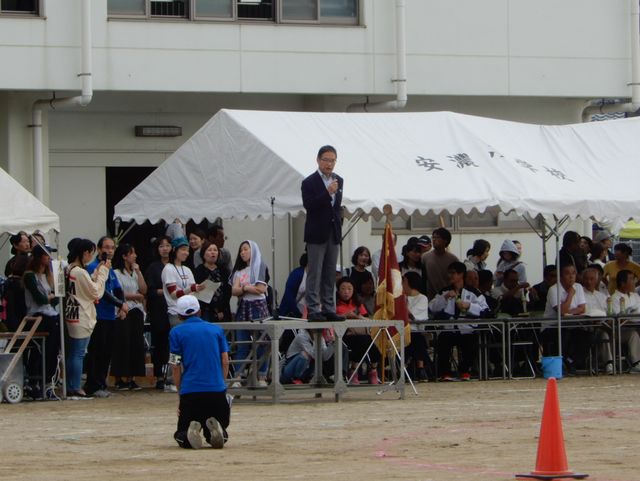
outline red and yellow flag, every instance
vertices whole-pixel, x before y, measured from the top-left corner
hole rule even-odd
[[[402,287],[402,278],[396,255],[392,229],[388,222],[385,227],[378,276],[379,283],[376,293],[376,309],[373,318],[383,320],[404,320],[405,345],[410,344],[410,327],[407,303]],[[385,335],[381,334],[375,342],[382,355],[386,356],[386,351],[391,348]],[[388,330],[397,348],[400,348],[400,335],[395,327],[390,327]],[[379,328],[372,328],[371,335],[375,336]]]

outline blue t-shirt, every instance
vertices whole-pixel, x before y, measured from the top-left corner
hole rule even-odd
[[[181,379],[180,394],[185,394],[199,392],[225,392],[226,388],[221,361],[221,353],[230,351],[223,331],[219,326],[205,321],[198,317],[190,317],[181,324],[171,329],[169,337],[171,354],[180,356],[183,369]]]
[[[96,306],[96,318],[102,320],[116,320],[117,310],[115,305],[107,301],[102,297]],[[105,292],[113,294],[116,289],[122,289],[122,288],[113,269],[109,269],[109,274],[105,284]],[[97,258],[85,267],[87,271],[91,276],[100,263],[100,259]]]

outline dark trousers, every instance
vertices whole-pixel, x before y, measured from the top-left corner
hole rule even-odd
[[[451,371],[451,355],[453,346],[456,346],[458,350],[458,373],[468,373],[471,369],[475,361],[478,357],[478,344],[477,335],[472,333],[468,334],[464,334],[454,331],[447,331],[439,333],[437,341],[438,367],[438,372],[440,375]]]
[[[144,332],[144,313],[139,309],[132,309],[128,313],[125,319],[115,319],[115,336],[112,362],[111,363],[111,374],[118,378],[124,377],[145,376],[145,355]]]
[[[572,361],[579,360],[582,362],[588,355],[588,351],[592,335],[589,331],[581,328],[562,328],[562,337],[563,359]],[[540,338],[543,352],[543,356],[557,356],[559,351],[558,348],[558,334],[557,327],[548,327],[540,333]]]
[[[152,360],[154,367],[154,376],[159,379],[163,379],[165,366],[167,365],[169,356],[169,332],[171,328],[166,310],[160,311],[156,309],[150,312],[151,352]]]
[[[50,384],[58,366],[58,356],[60,348],[60,331],[59,316],[49,316],[41,314],[34,314],[34,316],[41,316],[42,320],[37,330],[39,332],[43,332],[48,333],[45,342],[45,375],[44,386]],[[33,386],[32,378],[41,376],[41,371],[42,355],[39,349],[36,347],[27,351],[29,352],[25,360],[27,372],[30,382]]]
[[[104,320],[98,319],[90,339],[87,351],[86,362],[85,366],[87,377],[84,390],[89,394],[101,389],[107,389],[106,380],[112,355],[116,324],[114,320]]]
[[[180,395],[179,410],[179,417],[174,438],[181,448],[192,448],[187,438],[187,432],[189,425],[192,421],[196,421],[200,423],[206,440],[210,440],[210,433],[206,425],[206,419],[213,417],[218,421],[223,429],[225,441],[228,438],[226,430],[229,425],[230,419],[230,406],[225,392],[213,392],[191,393]]]
[[[343,341],[349,350],[349,359],[354,362],[359,362],[364,356],[367,349],[371,344],[372,340],[372,336],[365,334],[357,334],[353,335],[347,335],[343,337]],[[371,363],[377,363],[380,359],[380,353],[375,343],[368,352]]]

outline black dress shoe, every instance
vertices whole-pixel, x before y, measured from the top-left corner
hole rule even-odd
[[[323,313],[327,321],[334,322],[344,321],[346,317],[339,315],[338,315],[334,312],[330,312],[328,311]]]
[[[310,322],[322,322],[327,320],[326,316],[322,313],[318,312],[313,312],[315,313],[310,313],[307,320]]]

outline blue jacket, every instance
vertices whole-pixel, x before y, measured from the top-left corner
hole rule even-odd
[[[306,218],[304,234],[305,243],[322,244],[326,242],[330,239],[336,244],[341,243],[342,231],[342,215],[341,208],[343,184],[344,182],[342,178],[334,174],[338,181],[339,188],[335,195],[335,201],[332,206],[332,201],[331,196],[328,192],[323,180],[318,171],[312,174],[303,180],[301,187],[303,203],[306,213]]]
[[[96,307],[97,319],[104,320],[115,320],[116,318],[117,311],[122,305],[124,301],[124,293],[115,273],[111,268],[106,282],[103,296],[100,300]],[[101,261],[97,258],[85,267],[91,276]]]

